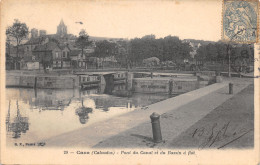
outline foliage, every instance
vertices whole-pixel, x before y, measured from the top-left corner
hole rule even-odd
[[[80,50],[81,48],[82,54],[83,56],[83,53],[84,49],[91,45],[93,43],[89,40],[89,36],[84,29],[82,29],[79,34],[79,36],[76,40],[75,42],[76,48],[77,46]]]
[[[130,43],[130,49],[129,60],[130,60],[134,63],[140,63],[145,59],[152,57],[156,57],[160,59],[162,61],[168,61],[166,60],[175,61],[183,61],[183,59],[188,58],[189,58],[189,54],[191,50],[191,48],[188,43],[183,43],[178,37],[172,36],[168,36],[163,38],[157,39],[156,39],[154,35],[149,35],[141,38],[136,38],[131,40]]]
[[[27,38],[27,37],[29,33],[29,29],[25,23],[21,23],[18,19],[15,19],[13,25],[8,27],[6,30],[7,39],[8,38],[14,38],[16,42],[17,52],[17,58],[18,56],[18,48],[22,41]]]
[[[103,58],[116,55],[118,50],[118,48],[116,44],[117,43],[110,42],[106,40],[102,40],[104,41],[100,41],[96,43],[96,46],[94,51],[94,55],[100,58]]]
[[[120,65],[121,66],[125,66],[126,68],[129,66],[127,66],[129,62],[128,63],[129,59],[128,61],[129,51],[129,42],[124,40],[123,41],[119,41],[117,42],[118,52],[115,57],[117,61]]]
[[[237,45],[231,44],[229,44],[221,42],[217,42],[215,43],[211,43],[206,45],[202,45],[202,46],[198,48],[197,53],[195,56],[196,59],[202,61],[222,61],[223,63],[228,61],[229,54],[227,53],[230,53],[231,62],[238,58],[243,58],[248,59],[253,58],[254,52],[252,45],[248,45],[244,44],[245,45],[239,44],[235,44]]]

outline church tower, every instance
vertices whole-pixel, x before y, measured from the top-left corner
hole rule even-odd
[[[67,27],[64,23],[62,18],[60,22],[60,23],[57,27],[57,33],[56,34],[60,35],[58,36],[63,36],[67,35]]]

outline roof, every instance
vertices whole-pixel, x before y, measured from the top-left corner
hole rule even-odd
[[[71,50],[70,55],[71,56],[78,56],[81,52],[81,50]]]
[[[60,49],[61,49],[58,45],[57,43],[53,42],[49,42],[43,45],[40,45],[36,46],[34,50],[32,51],[51,51],[57,48]]]
[[[62,50],[66,48],[66,47],[70,50],[71,50],[69,46],[65,44],[60,44],[59,46]]]
[[[49,35],[44,35],[34,38],[29,38],[31,39],[24,44],[25,45],[30,45],[41,44],[47,37],[50,41],[54,41],[56,40],[58,42],[62,39],[59,35],[55,34],[47,34]]]
[[[109,40],[117,41],[120,40],[127,40],[124,38],[116,38],[104,37],[90,36],[89,35],[89,39],[92,40],[96,41]]]
[[[32,38],[23,45],[31,45],[40,44],[48,37],[44,36],[40,36],[42,37]]]
[[[65,26],[63,19],[62,18],[59,25]]]

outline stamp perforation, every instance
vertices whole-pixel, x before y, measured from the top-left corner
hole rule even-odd
[[[221,37],[223,42],[244,43],[255,43],[259,41],[259,2],[256,0],[222,0],[222,8],[221,33]],[[232,14],[227,17],[226,16],[226,12],[228,12]],[[247,3],[240,3],[242,2],[249,2]],[[254,7],[254,3],[256,4]],[[235,3],[238,2],[237,4]],[[254,28],[253,30],[251,29]]]

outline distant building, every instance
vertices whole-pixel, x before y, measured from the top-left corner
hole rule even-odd
[[[34,28],[32,29],[31,30],[31,38],[37,38],[38,36],[38,29]]]
[[[85,69],[87,68],[86,57],[87,56],[86,51],[85,53],[84,51],[82,56],[82,51],[80,50],[72,50],[70,53],[70,55],[72,63],[72,67],[75,68],[80,68]]]
[[[197,40],[191,39],[185,39],[181,41],[184,43],[189,43],[189,45],[192,49],[192,51],[190,53],[190,57],[193,58],[194,58],[197,53],[197,49],[198,50],[200,46],[209,44],[210,43],[212,42],[210,41]]]
[[[45,36],[47,34],[46,30],[40,30],[39,32],[39,36]]]
[[[32,56],[32,52],[36,46],[45,44],[49,42],[49,38],[45,37],[35,37],[37,38],[32,38],[23,45],[24,51],[24,56]]]
[[[37,60],[36,62],[34,58],[30,56],[25,56],[27,57],[23,57],[21,60],[20,67],[20,69],[25,70],[36,70],[40,69],[40,64]]]
[[[38,61],[40,64],[40,68],[46,69],[47,68],[52,68],[53,57],[53,53],[54,54],[57,52],[61,54],[61,50],[56,43],[52,42],[48,42],[48,43],[41,45],[36,46],[33,50],[32,52],[34,57],[35,57],[35,61]]]
[[[64,24],[63,19],[59,22],[61,23],[57,26],[57,33],[56,34],[60,36],[64,36],[67,35],[67,26]]]
[[[58,43],[51,41],[43,45],[37,45],[33,51],[33,55],[35,56],[36,61],[39,61],[41,66],[41,68],[52,68],[56,69],[65,68],[69,68],[71,67],[70,56],[70,48],[69,50],[68,46],[59,46]]]
[[[68,30],[62,18],[57,28],[56,34],[47,34],[46,30],[39,30],[35,28],[31,29],[31,36],[23,41],[19,47],[18,58],[16,54],[17,54],[15,46],[16,40],[9,40],[10,47],[6,48],[6,54],[10,57],[8,61],[8,68],[11,69],[15,68],[16,69],[20,68],[27,67],[27,69],[33,68],[37,61],[40,63],[40,68],[44,68],[48,67],[55,68],[67,68],[71,67],[78,68],[82,68],[86,69],[87,67],[92,65],[95,66],[100,62],[101,64],[101,59],[90,60],[91,53],[93,54],[95,46],[95,42],[102,40],[107,40],[114,43],[125,40],[121,38],[116,38],[96,37],[90,36],[89,39],[93,41],[91,46],[84,50],[83,56],[81,52],[82,51],[78,51],[78,47],[74,44],[77,38],[78,37],[72,34],[68,34]],[[116,60],[110,57],[102,60],[102,64],[106,64],[110,65],[115,63]],[[20,65],[19,60],[23,60],[21,64],[26,64],[26,66]],[[35,61],[29,59],[35,59]]]
[[[71,62],[70,53],[71,51],[69,47],[67,46],[69,45],[62,45],[58,46],[60,47],[62,51],[61,62],[62,64],[62,68],[70,68],[71,66]],[[54,65],[55,60],[53,63]]]

